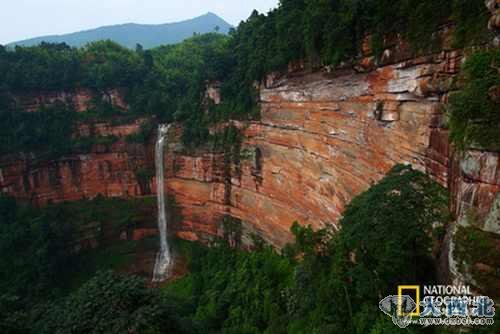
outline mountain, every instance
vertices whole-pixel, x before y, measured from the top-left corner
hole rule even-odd
[[[90,42],[100,40],[112,40],[122,45],[133,49],[137,44],[141,44],[145,48],[151,48],[165,44],[172,44],[180,42],[196,33],[203,33],[214,32],[218,26],[220,33],[227,33],[232,26],[214,13],[210,13],[188,20],[172,23],[154,25],[129,23],[127,24],[107,26],[68,34],[60,35],[45,36],[14,42],[8,45],[13,46],[17,45],[28,46],[38,45],[42,42],[60,43],[64,42],[69,45],[77,47],[82,46]]]

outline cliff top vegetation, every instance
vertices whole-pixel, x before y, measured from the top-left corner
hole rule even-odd
[[[277,8],[264,15],[254,11],[247,20],[231,31],[229,36],[213,33],[194,37],[176,45],[163,46],[148,50],[139,45],[132,51],[109,41],[93,42],[79,49],[62,44],[44,44],[34,47],[0,48],[0,118],[2,125],[22,132],[4,111],[18,108],[12,94],[23,91],[68,90],[88,88],[101,93],[112,88],[122,88],[130,108],[129,115],[154,117],[159,122],[180,122],[188,130],[184,142],[194,146],[206,142],[209,135],[207,128],[215,122],[231,119],[257,119],[259,115],[256,105],[257,95],[254,84],[270,72],[285,69],[290,61],[305,60],[310,66],[335,65],[358,57],[363,37],[371,34],[372,48],[377,55],[384,49],[384,37],[396,33],[410,42],[415,52],[431,52],[439,42],[436,32],[442,26],[452,24],[454,28],[454,45],[458,47],[481,44],[489,38],[487,23],[489,16],[483,0],[458,0],[446,1],[424,0],[403,0],[399,1],[379,0],[358,1],[354,0],[282,0]],[[211,112],[206,113],[205,90],[209,82],[222,82],[223,103],[217,106],[209,105]],[[21,142],[13,146],[17,150],[37,150],[34,146]],[[26,116],[23,125],[33,121]],[[94,119],[105,115],[94,112]]]

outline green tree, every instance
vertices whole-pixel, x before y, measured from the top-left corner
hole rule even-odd
[[[77,291],[59,304],[52,305],[46,310],[34,329],[36,333],[114,333],[118,334],[125,333],[192,333],[194,329],[193,325],[190,321],[180,317],[178,307],[175,300],[169,300],[160,296],[157,291],[147,287],[143,279],[136,277],[116,274],[112,272],[101,272]]]

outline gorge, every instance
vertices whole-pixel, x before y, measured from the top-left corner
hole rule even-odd
[[[59,152],[53,152],[43,144],[62,141],[51,137],[36,141],[16,139],[29,121],[8,118],[13,135],[6,135],[0,160],[0,193],[37,207],[103,198],[147,201],[156,196],[158,214],[149,213],[159,227],[152,226],[150,220],[135,219],[119,238],[136,240],[159,235],[159,247],[152,275],[155,284],[169,277],[173,259],[167,233],[179,239],[214,246],[214,256],[204,251],[190,254],[207,260],[197,267],[209,271],[194,277],[205,283],[213,278],[217,285],[231,287],[220,303],[239,299],[231,292],[239,285],[266,286],[269,277],[289,277],[295,290],[278,280],[279,301],[290,315],[301,308],[301,290],[315,289],[313,273],[323,273],[333,281],[317,288],[349,301],[348,293],[380,288],[378,276],[373,286],[359,287],[352,277],[374,276],[349,267],[370,262],[370,252],[361,259],[362,247],[340,248],[353,240],[363,240],[354,223],[361,202],[370,200],[403,235],[426,234],[433,242],[425,250],[431,254],[433,265],[422,264],[415,277],[435,271],[440,284],[469,285],[474,293],[488,295],[498,303],[500,288],[499,268],[500,230],[500,157],[498,117],[498,65],[499,1],[474,1],[481,39],[459,34],[476,32],[467,15],[437,17],[438,24],[430,19],[429,45],[418,47],[412,39],[421,32],[358,30],[361,19],[333,29],[326,18],[320,36],[330,30],[335,38],[352,32],[347,38],[356,47],[341,49],[343,38],[333,47],[325,37],[317,51],[306,43],[302,56],[276,60],[273,55],[283,49],[271,43],[281,41],[273,20],[297,20],[290,1],[285,1],[276,14],[253,14],[232,37],[196,36],[180,45],[151,51],[127,51],[106,43],[92,45],[78,52],[63,48],[55,53],[75,55],[82,65],[80,82],[53,88],[16,87],[14,81],[1,91],[7,115],[20,113],[33,124],[44,111],[60,123],[59,111],[75,119]],[[399,217],[398,207],[403,201],[402,193],[433,208],[407,209],[416,216]],[[219,305],[209,290],[200,312],[217,324]],[[435,219],[438,205],[419,193],[424,191],[439,193],[439,204],[446,202],[451,217]],[[387,243],[368,234],[385,226],[376,225],[362,230],[376,247],[391,245],[392,231],[386,231]],[[244,259],[216,247],[222,239],[235,249],[258,250]],[[358,330],[365,323],[340,307],[331,309]],[[347,238],[338,244],[323,245],[323,232]],[[189,278],[170,289],[204,290]],[[411,231],[421,215],[433,228]],[[436,2],[422,1],[417,14],[435,9]],[[261,311],[278,323],[287,322],[268,314],[280,313],[269,305]],[[223,281],[214,268],[221,268],[236,281]],[[229,312],[236,319],[245,318],[246,313],[237,308]],[[282,67],[262,65],[262,60],[287,63]],[[341,220],[358,239],[345,237]],[[343,257],[339,260],[328,252],[338,246]],[[304,308],[322,299],[319,295],[304,301]],[[114,79],[93,75],[100,67]],[[260,34],[262,25],[275,37],[263,38]],[[318,243],[310,249],[300,243],[310,239]],[[298,328],[305,329],[312,319],[304,318]],[[466,36],[470,44],[456,44],[460,36]],[[245,271],[254,266],[266,274]],[[24,148],[8,151],[13,142]],[[347,53],[339,61],[333,51]],[[114,68],[103,55],[112,55]],[[298,46],[289,41],[287,52]],[[343,328],[341,323],[324,331]],[[278,29],[295,25],[275,24]],[[265,265],[267,257],[276,267]],[[238,58],[237,51],[250,56]],[[273,250],[286,254],[281,259]],[[268,295],[254,299],[267,301]],[[449,8],[442,2],[438,9]],[[289,265],[297,259],[297,268]]]
[[[140,131],[140,122],[115,126],[108,123],[95,124],[88,130],[83,126],[79,130],[119,138],[109,146],[98,145],[88,154],[67,156],[58,160],[41,160],[32,156],[4,157],[0,171],[0,180],[3,192],[40,204],[93,197],[99,194],[112,197],[132,197],[156,194],[161,204],[162,172],[166,173],[164,184],[179,206],[182,222],[173,228],[180,238],[207,241],[223,233],[221,222],[226,215],[242,222],[244,244],[250,244],[250,234],[257,234],[275,247],[282,247],[291,240],[290,227],[294,221],[320,228],[337,222],[344,208],[352,199],[382,178],[385,173],[397,163],[411,164],[415,168],[426,173],[451,191],[451,204],[455,217],[465,217],[469,208],[475,208],[481,217],[489,217],[489,231],[495,231],[495,208],[498,204],[499,174],[499,153],[471,149],[461,158],[448,145],[448,131],[444,126],[443,102],[447,101],[450,84],[459,72],[465,52],[445,46],[440,53],[409,59],[402,44],[395,44],[379,66],[360,71],[342,69],[330,73],[324,70],[310,73],[299,68],[285,75],[271,74],[260,88],[262,115],[261,121],[231,123],[241,133],[242,143],[223,152],[201,147],[193,151],[185,148],[180,139],[181,127],[171,127],[172,141],[165,145],[168,152],[163,160],[156,147],[156,188],[153,179],[141,179],[137,171],[153,167],[153,144],[144,145],[126,142],[125,137]],[[32,102],[21,96],[24,105],[47,99],[42,95]],[[371,56],[368,49],[360,63],[369,63]],[[113,99],[118,101],[124,99],[112,92]],[[84,100],[83,96],[76,92],[75,99]],[[163,211],[160,206],[159,220],[161,225]],[[158,146],[163,137],[159,131]]]

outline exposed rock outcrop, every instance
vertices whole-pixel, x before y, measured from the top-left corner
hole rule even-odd
[[[416,168],[428,173],[446,187],[448,182],[449,152],[447,130],[443,129],[441,102],[445,97],[442,83],[451,79],[458,71],[462,53],[458,51],[449,51],[381,67],[366,73],[347,70],[333,72],[295,73],[280,77],[276,75],[267,79],[261,90],[262,121],[241,125],[244,139],[241,149],[241,159],[230,167],[230,184],[224,181],[224,155],[209,153],[193,156],[182,154],[177,145],[172,145],[171,161],[166,164],[168,171],[167,187],[181,207],[185,223],[182,227],[182,234],[190,233],[190,239],[217,233],[221,219],[226,214],[243,221],[243,232],[256,233],[278,248],[290,240],[289,226],[295,221],[318,228],[336,224],[345,206],[357,195],[382,178],[385,173],[397,163],[411,164]]]
[[[21,199],[28,199],[34,204],[43,205],[50,202],[57,202],[87,198],[93,198],[100,194],[109,197],[118,197],[141,196],[148,193],[145,188],[141,186],[136,174],[137,171],[148,166],[148,151],[143,145],[128,143],[124,140],[126,135],[139,131],[140,121],[132,124],[115,126],[107,124],[96,124],[90,128],[86,125],[80,127],[79,132],[84,135],[92,131],[94,135],[107,136],[117,136],[117,141],[110,145],[95,145],[91,153],[70,155],[54,160],[48,160],[41,156],[21,154],[13,156],[5,156],[0,158],[0,190]]]
[[[494,45],[498,47],[499,45],[500,47],[500,1],[498,0],[485,0],[485,4],[491,13],[491,17],[488,24],[488,28],[496,35],[494,41]]]
[[[92,107],[95,101],[101,101],[113,104],[115,107],[123,109],[128,109],[128,107],[124,100],[122,92],[118,89],[112,89],[100,92],[84,88],[78,88],[76,89],[61,91],[33,91],[17,92],[13,94],[9,94],[12,102],[16,108],[30,112],[34,112],[38,111],[39,107],[43,105],[52,105],[58,102],[65,103],[73,106],[77,112],[82,112]]]
[[[447,238],[447,249],[443,254],[449,279],[456,284],[469,284],[478,291],[483,292],[496,299],[500,298],[500,281],[499,276],[500,258],[500,152],[493,152],[474,150],[470,150],[456,155],[453,160],[452,171],[450,179],[451,205],[452,213],[456,220],[450,227]]]

